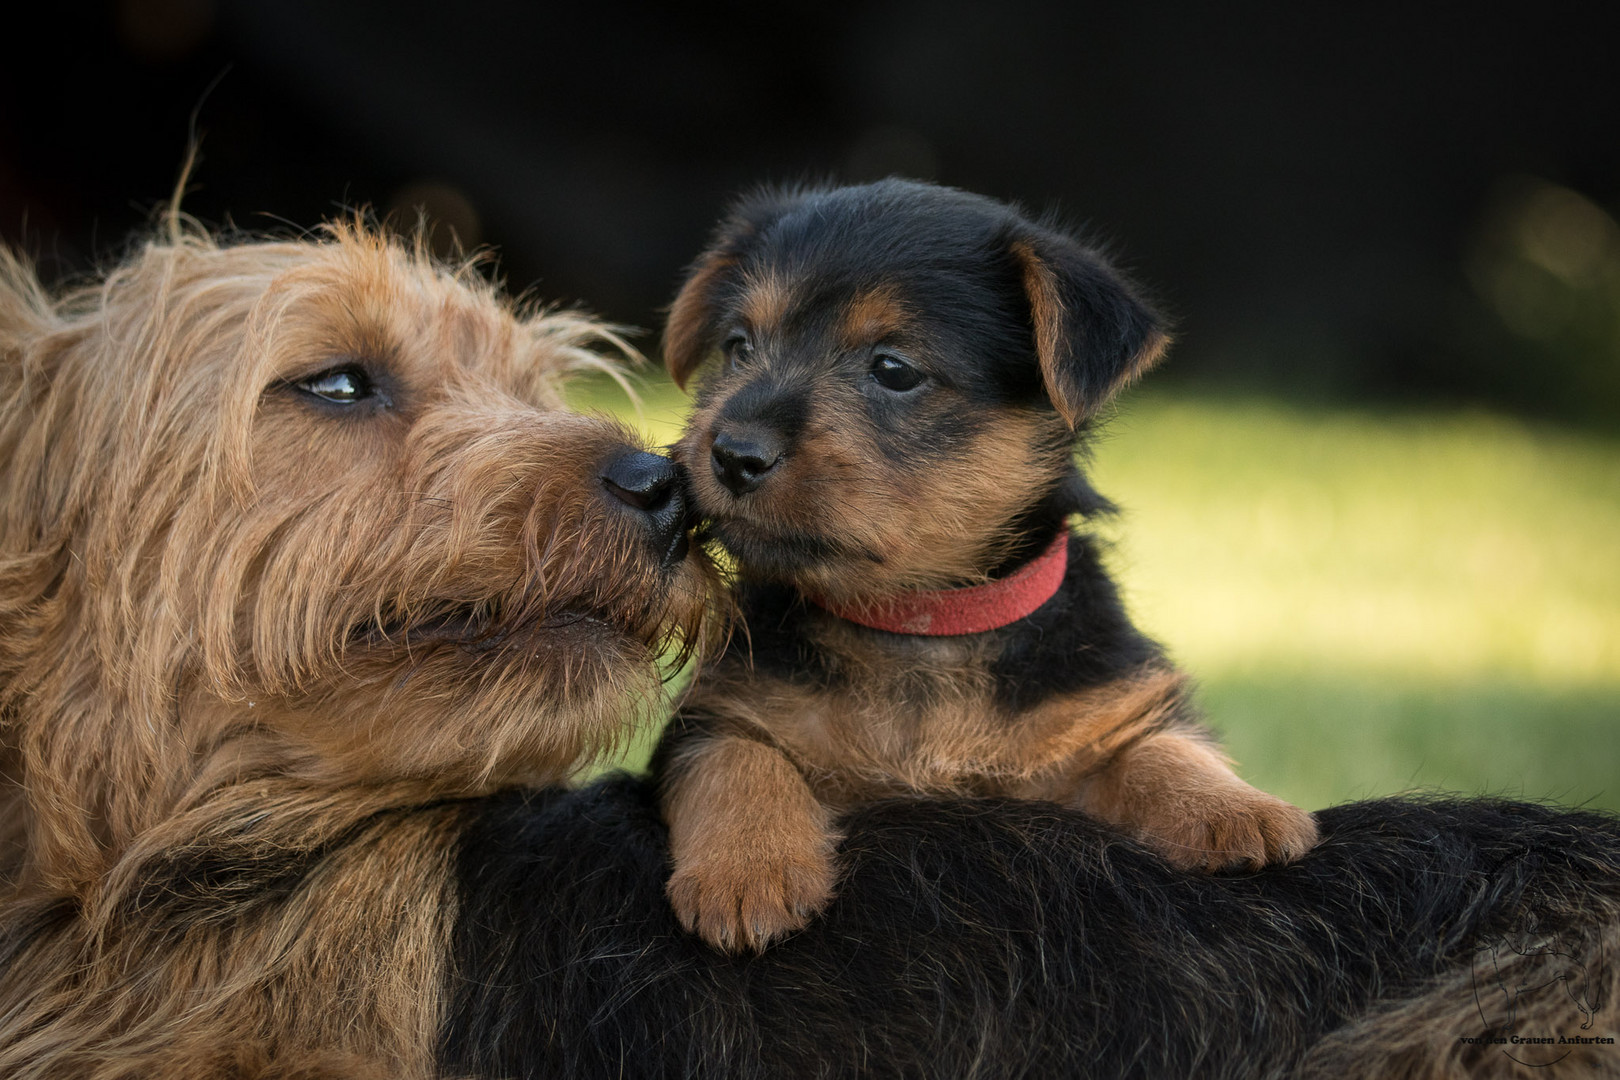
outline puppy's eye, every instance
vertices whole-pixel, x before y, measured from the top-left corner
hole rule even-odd
[[[351,365],[326,371],[292,383],[297,389],[326,401],[339,404],[353,404],[375,396],[375,386],[363,370]]]
[[[739,333],[732,335],[725,340],[722,347],[729,368],[735,369],[746,364],[753,358],[754,352],[752,344],[745,335]]]
[[[881,353],[875,356],[870,372],[873,379],[881,386],[891,391],[902,392],[915,388],[925,380],[924,373],[893,354]]]

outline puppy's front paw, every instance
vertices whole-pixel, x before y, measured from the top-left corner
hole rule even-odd
[[[1239,866],[1257,869],[1266,865],[1294,861],[1315,846],[1318,838],[1317,824],[1309,813],[1238,780],[1232,787],[1195,802],[1181,802],[1176,812],[1142,824],[1141,836],[1179,868],[1210,871]]]
[[[742,855],[714,851],[677,868],[667,884],[666,893],[681,924],[713,946],[727,952],[761,951],[772,941],[798,929],[826,907],[832,898],[836,872],[831,858],[825,852],[809,849],[797,851],[773,850]]]

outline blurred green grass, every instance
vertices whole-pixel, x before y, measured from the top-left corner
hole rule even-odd
[[[1489,793],[1620,808],[1620,441],[1476,412],[1392,411],[1286,405],[1263,399],[1147,392],[1130,394],[1093,443],[1092,476],[1125,512],[1100,526],[1133,615],[1198,679],[1209,717],[1250,781],[1308,808],[1413,789]],[[663,379],[641,380],[639,416],[619,389],[602,380],[579,383],[572,404],[624,417],[661,445],[676,439],[687,404]],[[623,765],[644,763],[650,737],[626,749]]]

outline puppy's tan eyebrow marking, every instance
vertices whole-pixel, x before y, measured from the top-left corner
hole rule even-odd
[[[740,308],[740,314],[750,327],[759,330],[779,327],[788,312],[793,305],[793,289],[780,274],[770,271],[751,271],[743,279],[744,296]]]
[[[846,347],[854,348],[873,343],[906,327],[911,320],[912,313],[899,294],[892,286],[884,285],[857,294],[845,307],[840,328],[841,341]]]

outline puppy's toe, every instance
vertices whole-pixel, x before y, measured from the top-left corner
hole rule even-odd
[[[1285,863],[1295,861],[1317,845],[1319,836],[1317,823],[1311,814],[1282,800],[1267,796],[1272,804],[1257,815],[1265,841],[1266,863]]]
[[[1191,809],[1180,820],[1159,822],[1156,828],[1145,830],[1144,838],[1176,866],[1183,869],[1209,871],[1240,867],[1252,869],[1296,860],[1317,844],[1317,825],[1310,814],[1278,798],[1244,784],[1239,788]]]
[[[801,928],[825,908],[832,898],[835,872],[830,858],[802,853],[792,857],[773,852],[772,857],[726,864],[708,860],[679,868],[668,882],[667,894],[681,925],[715,948],[731,953],[760,952],[773,941]]]

